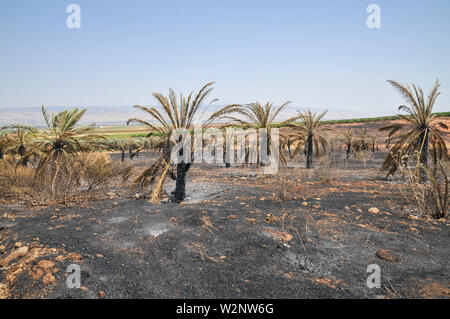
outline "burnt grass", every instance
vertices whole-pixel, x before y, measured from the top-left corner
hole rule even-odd
[[[66,205],[32,208],[17,204],[0,206],[0,246],[4,247],[0,259],[8,255],[18,242],[28,247],[28,254],[0,268],[3,298],[449,298],[449,220],[434,220],[420,215],[414,206],[403,201],[398,191],[398,182],[385,180],[378,169],[384,154],[376,153],[366,167],[354,157],[346,164],[340,153],[335,163],[316,163],[314,170],[303,169],[304,160],[293,162],[273,176],[257,175],[254,168],[233,167],[229,169],[216,165],[195,165],[188,174],[186,204],[168,203],[166,195],[160,204],[151,204],[145,199],[136,200],[126,184],[99,191],[99,199]],[[66,284],[66,269],[71,263],[81,266],[81,289],[69,289]],[[366,286],[367,266],[375,263],[381,267],[381,287],[371,289]],[[396,261],[381,259],[375,255],[379,249],[391,251]],[[148,154],[143,154],[133,162],[140,168],[149,164]],[[38,273],[41,260],[51,261],[51,267]],[[169,181],[166,186],[167,194],[174,186]],[[368,212],[374,206],[379,212]]]

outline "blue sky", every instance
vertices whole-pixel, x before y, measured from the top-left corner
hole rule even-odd
[[[21,0],[0,0],[0,107],[52,105],[73,106],[117,106],[154,103],[151,93],[155,91],[167,93],[169,87],[186,92],[197,89],[207,81],[216,81],[215,97],[219,98],[222,104],[269,100],[280,103],[290,99],[298,107],[326,108],[385,114],[394,113],[403,100],[387,83],[387,79],[419,83],[427,92],[437,76],[442,80],[442,94],[436,106],[436,111],[448,111],[450,104],[450,0],[419,1],[393,0],[386,1],[332,0],[305,1],[225,0],[156,1],[148,0],[47,0],[43,1]],[[374,2],[381,7],[382,29],[368,29],[366,7]],[[66,8],[71,2],[81,6],[81,29],[68,29]]]

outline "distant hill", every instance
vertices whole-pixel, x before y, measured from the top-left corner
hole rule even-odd
[[[81,124],[91,124],[95,123],[97,126],[124,125],[129,118],[136,117],[145,118],[145,113],[135,109],[131,106],[121,106],[109,107],[96,106],[92,107],[82,107],[88,110],[82,119]],[[41,112],[40,107],[18,107],[14,108],[0,108],[0,126],[3,126],[17,123],[30,125],[40,127],[45,125]],[[336,110],[330,108],[324,120],[338,120],[377,116],[378,115],[366,112],[354,112],[342,110]],[[307,109],[304,108],[289,106],[278,116],[280,121],[284,120],[297,114],[298,111]],[[211,105],[204,108],[206,112],[200,112],[201,118],[206,119],[214,112],[221,108],[221,105]],[[53,106],[45,108],[50,112],[59,112],[67,107]],[[319,111],[324,110],[319,108],[312,108],[313,111]]]

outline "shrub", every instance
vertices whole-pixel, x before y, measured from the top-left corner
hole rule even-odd
[[[424,166],[422,166],[428,177],[428,181],[424,181],[416,171],[409,169],[405,166],[399,165],[399,169],[403,178],[407,181],[406,185],[400,187],[399,189],[406,202],[418,207],[419,212],[437,219],[442,218],[446,218],[448,214],[449,186],[448,174],[449,168],[449,162],[437,162],[434,168],[431,169]]]
[[[84,192],[93,190],[94,188],[105,187],[115,178],[121,176],[124,181],[131,175],[132,167],[120,163],[112,162],[107,154],[95,152],[74,153],[70,156],[62,156],[55,158],[42,170],[36,175],[36,169],[19,166],[12,160],[4,160],[0,161],[0,198],[4,201],[15,201],[19,200],[27,202],[29,204],[48,204],[55,201],[60,202],[65,202],[70,201],[83,194]]]
[[[29,201],[36,196],[36,182],[34,178],[34,170],[28,167],[25,167],[21,165],[17,165],[13,159],[10,158],[6,159],[0,160],[0,200],[5,201],[11,201],[22,200]]]
[[[90,190],[94,188],[107,186],[110,180],[118,176],[122,176],[125,180],[128,178],[131,172],[131,167],[123,164],[112,162],[109,156],[103,153],[80,153],[77,160],[81,168],[84,170],[82,178],[86,184],[86,188]]]

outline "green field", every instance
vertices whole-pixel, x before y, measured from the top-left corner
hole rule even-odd
[[[146,127],[142,126],[118,126],[116,127],[111,127],[97,128],[90,133],[102,135],[108,138],[119,139],[138,138],[142,138],[148,136],[148,131]],[[399,115],[390,116],[367,118],[348,119],[338,120],[330,120],[322,121],[322,123],[327,124],[353,124],[374,122],[392,120],[397,120],[401,119]],[[450,117],[450,112],[440,112],[435,114],[439,117]],[[274,127],[279,127],[281,124],[274,124]],[[156,136],[160,134],[154,134]]]

